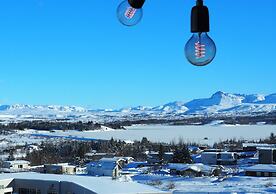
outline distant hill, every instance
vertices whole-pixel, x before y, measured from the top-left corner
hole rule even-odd
[[[100,121],[129,120],[137,119],[135,120],[144,119],[165,119],[163,118],[175,119],[196,116],[237,116],[244,115],[248,116],[266,114],[276,112],[276,94],[265,95],[257,94],[232,94],[219,91],[208,98],[195,99],[188,102],[183,102],[179,101],[175,102],[171,102],[160,106],[152,107],[144,106],[130,107],[118,109],[98,109],[94,110],[76,106],[38,105],[0,105],[0,119],[2,122],[20,120],[34,120],[47,119],[51,120],[55,119],[60,120],[89,121],[87,120]]]

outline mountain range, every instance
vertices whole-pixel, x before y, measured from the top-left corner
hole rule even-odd
[[[173,118],[197,115],[252,115],[268,113],[276,111],[276,94],[265,95],[257,94],[252,94],[248,95],[244,94],[232,94],[219,91],[208,98],[195,99],[188,102],[180,102],[180,101],[168,103],[160,106],[151,107],[147,106],[140,106],[117,109],[91,109],[75,106],[39,105],[0,105],[0,120],[4,121],[9,120],[43,119],[58,119],[81,120],[94,120],[98,121],[115,120],[122,120],[148,118]]]

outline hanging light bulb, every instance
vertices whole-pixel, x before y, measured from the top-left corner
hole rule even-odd
[[[211,31],[210,30],[209,19],[209,12],[207,7],[203,5],[203,0],[197,0],[197,5],[193,7],[191,17],[191,31],[193,34],[192,36],[186,44],[185,47],[185,54],[188,61],[192,64],[196,66],[204,66],[210,63],[214,58],[216,54],[216,46],[213,40],[208,36],[207,32]]]
[[[143,16],[143,10],[142,8],[145,1],[146,0],[125,0],[118,6],[117,11],[117,16],[119,21],[124,25],[129,26],[133,26],[140,22]]]

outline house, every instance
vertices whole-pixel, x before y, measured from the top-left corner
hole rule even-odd
[[[59,164],[45,164],[44,167],[44,173],[51,174],[76,174],[76,166],[70,165],[67,163],[61,163]]]
[[[98,153],[95,151],[90,152],[92,153],[86,153],[85,156],[85,160],[88,161],[97,161],[103,158],[107,158],[114,157],[115,155],[115,153]]]
[[[134,158],[132,157],[112,157],[110,158],[103,158],[98,161],[102,162],[106,162],[111,161],[111,162],[115,161],[121,168],[125,167],[126,165],[133,162],[134,160]]]
[[[146,162],[132,162],[128,164],[124,167],[129,169],[132,168],[136,168],[134,169],[138,168],[141,168],[149,166],[148,165],[148,163]]]
[[[276,148],[262,148],[258,150],[259,158],[259,164],[276,164]]]
[[[134,162],[134,158],[132,157],[115,157],[113,158],[120,162],[120,165],[123,167],[126,165],[131,163]]]
[[[203,152],[201,155],[201,163],[208,165],[236,165],[237,163],[237,154],[234,152]]]
[[[241,150],[243,151],[239,151],[237,152],[238,158],[238,159],[242,159],[255,157],[257,153],[256,151],[245,151]]]
[[[219,153],[215,152],[203,152],[201,155],[201,163],[208,165],[216,165],[217,163],[217,154]]]
[[[13,161],[4,161],[3,166],[4,167],[0,170],[3,172],[21,172],[28,171],[30,168],[30,162],[23,160],[15,160]]]
[[[234,152],[221,152],[223,153],[218,153],[217,156],[217,165],[237,165],[237,154]]]
[[[128,162],[132,161],[133,158],[127,157],[128,158],[115,157],[113,158],[103,158],[97,162],[92,162],[87,165],[87,171],[89,175],[96,176],[110,176],[114,178],[115,178],[119,177],[122,169]]]
[[[173,175],[187,176],[192,177],[209,176],[213,174],[215,169],[215,168],[202,164],[191,164],[173,163],[169,163],[167,167],[170,171],[170,174]]]
[[[142,174],[150,172],[151,168],[148,164],[147,162],[132,162],[128,164],[122,169],[122,175],[137,174]]]
[[[162,161],[160,161],[160,157],[159,152],[158,152],[150,151],[152,152],[148,152],[147,155],[147,159],[148,163],[154,164],[158,164]],[[163,160],[162,162],[166,163],[170,162],[173,158],[174,153],[172,152],[165,152],[163,155]]]
[[[250,152],[255,151],[255,153],[258,149],[267,148],[276,148],[276,144],[268,144],[252,143],[243,143],[243,151],[248,151],[246,152],[250,151],[248,152],[252,151]]]
[[[97,162],[92,162],[87,165],[87,171],[89,175],[96,176],[111,176],[112,178],[116,178],[120,176],[119,170],[120,172],[121,168],[116,162],[117,161],[99,161]]]
[[[204,152],[197,146],[188,146],[189,152],[193,154],[198,154],[202,152]]]
[[[265,177],[276,177],[276,165],[268,164],[257,164],[259,165],[255,165],[244,169],[245,171],[245,175],[248,176]]]
[[[87,168],[85,167],[76,167],[76,174],[78,175],[87,174]]]
[[[221,149],[217,149],[211,148],[209,149],[205,149],[204,152],[223,152],[223,150]]]

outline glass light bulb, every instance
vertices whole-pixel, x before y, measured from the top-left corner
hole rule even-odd
[[[216,54],[216,46],[213,40],[209,37],[207,33],[203,32],[204,33],[199,32],[201,33],[194,33],[192,37],[190,39],[186,44],[185,49],[185,54],[188,61],[192,64],[196,66],[204,66],[210,63],[214,58]]]
[[[131,6],[128,1],[129,0],[125,0],[118,6],[117,11],[117,15],[118,19],[122,24],[127,26],[131,26],[135,25],[140,22],[143,16],[143,9],[136,9]]]

